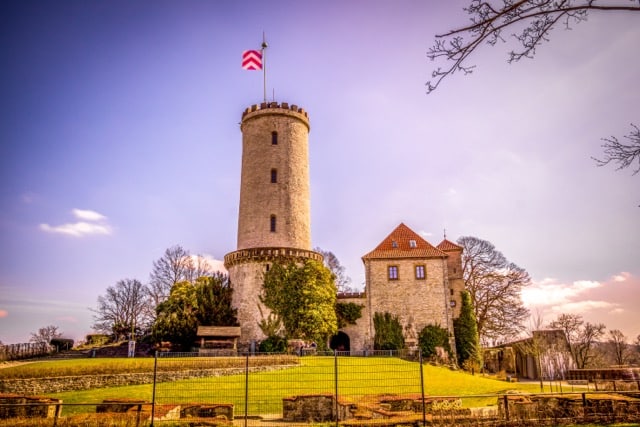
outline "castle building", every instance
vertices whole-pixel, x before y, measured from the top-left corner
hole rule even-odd
[[[250,106],[243,112],[241,121],[242,143],[242,164],[238,223],[237,250],[225,255],[224,260],[233,288],[233,303],[240,326],[239,348],[255,349],[255,344],[266,338],[259,325],[271,313],[260,301],[265,272],[276,262],[303,261],[307,259],[323,260],[322,255],[312,250],[310,224],[310,192],[308,150],[309,118],[307,112],[295,105],[273,102]],[[352,302],[362,307],[361,316],[354,324],[347,325],[330,341],[331,348],[347,350],[372,349],[375,332],[373,320],[376,313],[389,313],[398,317],[404,329],[405,341],[409,348],[417,345],[417,336],[421,329],[430,324],[438,325],[449,330],[453,349],[453,319],[459,315],[460,291],[464,289],[461,261],[462,248],[445,239],[436,248],[404,224],[400,224],[374,249],[362,257],[365,269],[366,285],[364,294],[337,295],[340,302]]]
[[[358,295],[339,295],[339,301],[345,303],[351,302],[363,306],[362,317],[353,325],[347,325],[332,342],[334,347],[346,350],[372,348],[375,331],[373,319],[376,313],[389,313],[398,318],[404,330],[405,345],[410,348],[416,346],[419,332],[427,325],[438,325],[450,331],[451,348],[455,348],[453,326],[453,319],[459,316],[461,299],[460,292],[464,289],[461,260],[462,248],[446,239],[435,247],[401,222],[376,248],[362,257],[365,269],[365,293]]]
[[[240,346],[250,345],[265,338],[258,323],[269,315],[269,311],[260,301],[264,273],[272,263],[313,259],[322,261],[322,255],[312,251],[310,225],[310,193],[308,151],[309,118],[307,112],[294,104],[270,102],[251,106],[243,112],[241,121],[242,141],[242,163],[237,245],[237,250],[224,256],[224,260],[233,288],[233,305],[238,311],[238,319],[241,329]]]

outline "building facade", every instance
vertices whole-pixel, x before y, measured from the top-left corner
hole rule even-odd
[[[416,346],[419,332],[427,325],[438,325],[450,331],[451,348],[455,350],[453,319],[459,316],[459,308],[461,301],[460,291],[464,289],[461,260],[462,248],[445,239],[436,248],[404,224],[401,223],[374,249],[362,257],[365,270],[365,292],[359,296],[347,295],[338,300],[363,305],[362,317],[353,325],[349,325],[341,330],[342,334],[340,344],[343,349],[372,349],[375,332],[373,319],[376,313],[388,313],[397,316],[404,330],[405,344],[410,348]]]

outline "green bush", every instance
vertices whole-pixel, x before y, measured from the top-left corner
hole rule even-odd
[[[405,345],[402,325],[401,325],[397,316],[392,316],[389,312],[383,313],[374,313],[374,327],[375,331],[374,342],[374,350],[398,350],[403,349]]]
[[[447,330],[437,325],[430,324],[424,327],[419,334],[418,344],[422,352],[423,358],[433,358],[436,354],[436,347],[442,347],[451,356],[451,348],[449,342],[449,334]]]
[[[271,336],[260,342],[259,351],[262,353],[285,353],[287,349],[287,340],[281,337],[277,336]]]

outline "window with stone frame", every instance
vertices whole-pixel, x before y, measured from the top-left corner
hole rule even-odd
[[[415,278],[418,279],[425,279],[426,277],[426,269],[425,265],[416,265],[415,268]]]
[[[393,266],[388,266],[388,279],[391,280],[398,280],[399,274],[399,270],[398,266],[392,265]]]

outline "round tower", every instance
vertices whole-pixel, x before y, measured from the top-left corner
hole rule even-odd
[[[237,250],[225,255],[225,266],[228,270],[233,289],[233,305],[238,311],[238,318],[241,328],[240,342],[245,345],[253,341],[259,341],[265,337],[259,326],[259,322],[268,317],[270,311],[261,304],[259,296],[262,290],[263,276],[273,262],[296,261],[310,258],[322,261],[322,255],[311,251],[310,210],[310,194],[308,152],[309,121],[307,112],[295,105],[274,102],[251,106],[243,112],[241,124],[242,138],[242,167],[237,242]]]

